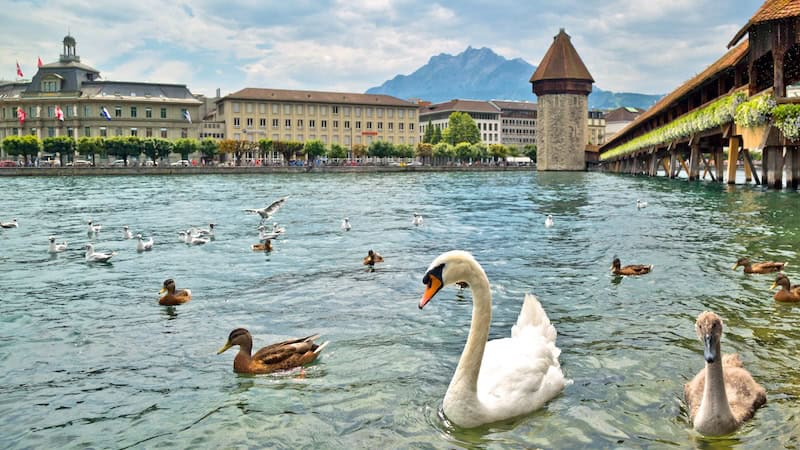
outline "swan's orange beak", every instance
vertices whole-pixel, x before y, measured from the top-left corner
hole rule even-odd
[[[428,281],[427,286],[423,295],[419,303],[419,309],[422,309],[436,294],[442,287],[442,282],[439,278],[434,275],[428,275]]]

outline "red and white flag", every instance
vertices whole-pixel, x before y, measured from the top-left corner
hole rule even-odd
[[[16,64],[16,68],[17,76],[21,78],[24,76],[20,66],[17,60]]]
[[[64,120],[64,114],[59,105],[56,105],[55,107],[55,111],[56,119],[63,122]]]
[[[42,67],[43,63],[40,57],[37,57],[37,67],[40,68]]]
[[[26,120],[26,114],[22,108],[18,106],[17,113],[18,119],[21,125],[23,125],[25,120]]]

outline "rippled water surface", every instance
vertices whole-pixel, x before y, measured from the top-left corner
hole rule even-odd
[[[800,447],[800,376],[797,346],[800,335],[800,306],[777,304],[768,289],[774,277],[730,270],[737,256],[788,261],[787,275],[800,283],[800,194],[751,188],[588,173],[483,173],[43,178],[2,178],[1,220],[19,219],[20,228],[0,231],[0,447],[180,448],[318,448],[689,447],[795,448]],[[451,249],[470,250],[487,271],[495,303],[491,338],[509,336],[525,291],[537,294],[557,329],[563,372],[575,382],[543,410],[510,422],[467,431],[449,426],[438,410],[470,327],[470,294],[449,286],[420,312],[421,277],[434,256]],[[692,432],[683,401],[683,384],[703,367],[702,346],[693,333],[696,315],[709,308],[725,319],[724,352],[739,352],[753,375],[767,390],[768,402],[738,433],[723,439],[704,439]],[[331,342],[321,358],[305,371],[263,376],[238,376],[232,372],[233,351],[216,356],[232,328],[248,327],[258,347],[277,340],[319,332]],[[242,212],[286,195],[291,197],[274,219],[287,229],[271,254],[250,252],[259,218]],[[87,264],[80,249],[88,240],[85,222],[91,218],[105,227],[93,241],[97,249],[118,251],[110,264]],[[193,301],[178,307],[159,307],[156,294],[166,277],[193,291]],[[614,279],[608,269],[615,254],[625,263],[653,263],[654,273],[640,278]],[[202,247],[179,243],[177,230],[218,223],[216,240]],[[137,255],[134,242],[121,239],[124,224],[156,240],[154,251]],[[365,272],[360,260],[371,247],[386,257],[375,273]],[[47,252],[47,235],[69,240],[69,250],[52,258]],[[412,212],[421,212],[425,221],[421,228],[411,226]],[[349,216],[353,230],[345,234],[338,227],[343,216]],[[554,214],[555,227],[543,228],[545,214]],[[635,209],[637,197],[649,202],[647,209]]]

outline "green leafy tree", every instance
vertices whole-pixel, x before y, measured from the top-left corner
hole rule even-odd
[[[369,146],[368,150],[368,154],[370,157],[379,158],[383,161],[383,159],[392,155],[394,151],[393,145],[391,143],[384,141],[373,141]]]
[[[419,143],[416,148],[416,156],[417,156],[423,159],[433,157],[433,146],[429,143]]]
[[[415,154],[414,147],[409,144],[400,144],[395,146],[395,155],[399,157],[408,159],[413,158]]]
[[[480,141],[480,132],[475,122],[469,114],[457,111],[450,114],[448,120],[448,139],[444,140],[454,145],[462,142],[466,142],[473,144]]]
[[[85,158],[91,158],[92,165],[96,165],[96,155],[99,154],[104,155],[105,147],[103,138],[99,137],[91,137],[83,136],[78,139],[77,146],[77,152]]]
[[[304,147],[304,143],[296,141],[290,141],[287,143],[291,156],[292,154],[292,159],[299,159],[298,157],[305,155]]]
[[[127,166],[129,157],[133,156],[137,156],[143,152],[142,140],[134,136],[130,136],[128,137],[115,137],[109,138],[104,141],[105,149],[105,153],[115,156],[116,158],[124,160],[125,165]]]
[[[289,148],[288,142],[284,141],[273,141],[273,150],[281,154],[283,158],[283,163],[285,164],[289,162],[292,156],[290,146]]]
[[[319,140],[312,140],[305,142],[304,147],[305,153],[312,161],[321,156],[325,155],[326,151],[325,146],[323,142]]]
[[[433,135],[430,144],[435,145],[441,142],[442,140],[442,132],[440,126],[435,126],[434,129]]]
[[[368,154],[368,149],[365,145],[361,144],[356,144],[352,146],[352,153],[354,157],[358,158],[362,158]]]
[[[149,157],[155,164],[157,159],[162,159],[168,157],[172,151],[173,147],[173,142],[160,138],[147,138],[142,141],[142,145],[143,153]]]
[[[253,142],[242,140],[236,140],[226,139],[219,142],[219,149],[220,153],[227,154],[233,154],[236,166],[240,166],[242,162],[242,157],[245,152],[252,151],[256,148],[257,144]]]
[[[495,162],[508,156],[508,149],[504,146],[500,144],[491,144],[489,147],[489,154]]]
[[[30,135],[26,135],[24,136],[8,136],[3,141],[3,149],[10,155],[19,156],[23,156],[26,164],[27,165],[32,157],[36,156],[41,150],[41,141],[36,136]]]
[[[198,141],[194,139],[188,138],[181,138],[174,141],[173,146],[173,152],[181,154],[181,159],[185,160],[189,160],[189,155],[198,151],[199,145]]]
[[[64,157],[69,155],[69,159],[72,159],[75,151],[76,142],[72,137],[66,136],[57,136],[53,137],[47,137],[42,140],[42,146],[43,152],[47,153],[58,154],[60,163],[63,168],[64,165]]]
[[[536,162],[537,156],[537,146],[534,144],[528,144],[524,146],[523,150],[523,154],[531,159],[532,162]]]
[[[339,159],[345,159],[347,156],[347,149],[341,145],[335,143],[330,146],[330,148],[327,153],[328,158]]]
[[[260,157],[262,161],[262,164],[266,164],[268,157],[273,150],[273,141],[269,139],[260,139],[258,142],[258,146],[260,153]]]
[[[424,134],[423,137],[423,143],[431,143],[433,136],[434,132],[434,128],[431,121],[429,120]]]
[[[476,157],[477,155],[473,150],[472,144],[465,142],[461,142],[455,145],[455,150],[456,156],[459,160],[463,161],[467,161]]]
[[[441,142],[433,146],[433,156],[436,160],[439,163],[448,161],[455,156],[455,148],[451,145],[446,142]]]
[[[483,160],[489,158],[489,153],[487,145],[480,142],[472,145],[472,149],[475,159]]]
[[[206,138],[201,140],[199,144],[199,150],[202,155],[203,161],[207,163],[212,162],[214,157],[218,152],[219,148],[218,143],[214,140],[210,138]]]

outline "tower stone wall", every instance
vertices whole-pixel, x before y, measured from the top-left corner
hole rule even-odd
[[[580,171],[585,170],[585,147],[588,140],[586,135],[588,128],[588,96],[583,94],[550,94],[538,96],[537,145],[537,171]]]

